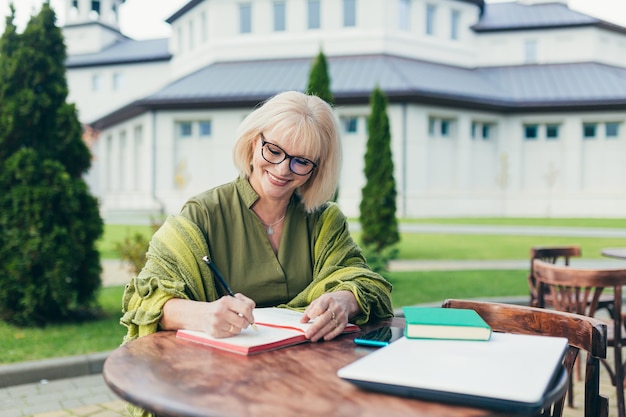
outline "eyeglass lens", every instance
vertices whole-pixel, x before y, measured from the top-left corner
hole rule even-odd
[[[284,150],[277,145],[271,143],[264,140],[262,135],[262,147],[261,152],[264,159],[273,164],[280,164],[286,159],[290,159],[289,164],[290,169],[294,174],[303,176],[304,175],[308,175],[317,165],[311,160],[301,157],[288,155]]]

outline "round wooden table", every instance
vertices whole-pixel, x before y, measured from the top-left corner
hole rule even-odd
[[[337,370],[367,354],[374,349],[354,345],[353,338],[361,333],[346,334],[330,342],[308,343],[249,356],[226,352],[177,339],[174,332],[159,332],[138,339],[119,347],[109,356],[104,365],[103,376],[109,387],[122,398],[161,416],[194,417],[253,417],[282,416],[333,417],[376,416],[394,417],[419,416],[442,417],[479,417],[508,415],[488,410],[405,398],[362,390],[336,376]],[[403,328],[404,319],[395,318],[374,326],[363,326],[363,332],[388,324]]]

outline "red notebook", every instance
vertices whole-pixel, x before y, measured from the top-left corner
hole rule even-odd
[[[215,338],[201,331],[187,330],[178,330],[176,336],[181,339],[244,355],[249,355],[303,343],[308,342],[305,333],[307,329],[313,322],[305,323],[299,322],[304,313],[283,308],[270,307],[268,308],[256,308],[253,313],[258,331],[256,331],[250,326],[237,335],[225,338]],[[359,331],[359,327],[353,324],[348,324],[342,333],[347,333]]]

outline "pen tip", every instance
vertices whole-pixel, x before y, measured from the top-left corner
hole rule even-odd
[[[258,333],[258,328],[255,323],[252,323],[251,325],[254,330],[255,331],[257,331]]]

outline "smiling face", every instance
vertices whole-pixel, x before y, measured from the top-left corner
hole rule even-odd
[[[307,212],[312,212],[330,199],[335,194],[340,176],[342,154],[339,127],[331,106],[317,96],[308,95],[295,91],[288,91],[277,94],[245,117],[238,129],[238,137],[233,150],[234,163],[242,175],[248,179],[258,193],[263,196],[291,196],[294,190],[298,189],[302,204]],[[265,137],[265,141],[274,144],[282,149],[272,156],[269,151],[264,154],[272,162],[277,162],[283,156],[282,151],[295,158],[274,165],[265,160],[261,154],[261,132]],[[288,169],[288,165],[297,172],[308,172],[309,162],[295,157],[307,158],[317,166],[306,176],[298,176]],[[265,177],[273,174],[273,183]]]
[[[275,164],[268,162],[264,157],[263,151],[270,157],[269,152],[276,152],[281,150],[291,156],[295,157],[297,163],[298,157],[313,159],[311,155],[307,155],[304,146],[298,146],[295,141],[289,140],[279,133],[274,129],[263,133],[264,140],[279,147],[281,149],[273,148],[269,145],[263,150],[263,140],[260,134],[254,143],[254,150],[252,162],[252,172],[249,178],[250,183],[262,199],[265,198],[277,201],[283,200],[288,201],[296,189],[306,183],[310,178],[312,173],[305,175],[298,175],[291,171],[290,166],[292,159],[287,156],[282,162]]]

